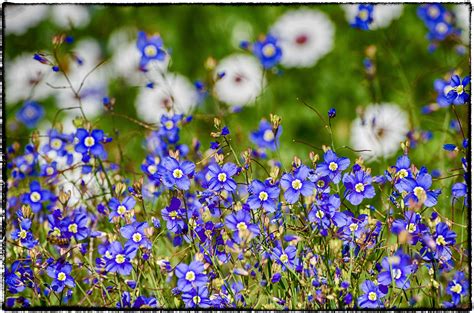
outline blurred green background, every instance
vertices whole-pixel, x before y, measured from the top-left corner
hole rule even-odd
[[[251,144],[248,138],[249,131],[256,129],[261,118],[269,118],[270,113],[279,114],[283,120],[283,134],[280,141],[282,162],[288,164],[295,154],[304,159],[312,148],[292,140],[302,140],[319,147],[330,142],[329,135],[316,115],[296,99],[300,98],[316,108],[325,116],[328,109],[332,107],[337,108],[337,116],[333,123],[336,147],[349,144],[351,122],[356,116],[356,109],[375,102],[393,102],[408,110],[410,103],[418,115],[422,106],[435,101],[436,95],[433,89],[434,80],[457,68],[461,68],[464,75],[468,72],[469,52],[463,56],[456,54],[452,46],[441,45],[433,54],[428,51],[427,29],[416,13],[417,4],[405,4],[402,16],[391,23],[389,27],[370,31],[362,31],[351,28],[340,5],[326,4],[303,6],[325,12],[335,26],[335,37],[334,48],[313,67],[304,69],[284,69],[281,75],[268,75],[268,87],[256,106],[246,108],[240,113],[228,115],[224,118],[231,131],[233,140],[243,149]],[[251,25],[253,39],[267,32],[272,24],[286,11],[303,7],[299,5],[176,5],[87,6],[90,13],[90,23],[82,28],[65,30],[58,27],[48,18],[19,36],[10,33],[6,38],[5,50],[6,62],[23,52],[51,50],[51,38],[60,33],[74,36],[75,42],[87,37],[93,37],[101,45],[104,58],[110,58],[113,51],[107,49],[109,37],[115,31],[124,27],[153,33],[160,32],[166,47],[172,49],[172,62],[168,70],[185,75],[192,81],[204,79],[208,73],[203,64],[209,56],[218,60],[241,50],[233,45],[231,38],[234,27],[243,22]],[[447,110],[441,110],[429,115],[419,115],[419,124],[411,127],[433,131],[433,141],[414,151],[413,157],[432,169],[442,166],[439,151],[443,140]],[[204,147],[208,147],[211,139],[208,135],[213,129],[210,117],[217,112],[213,99],[208,99],[199,109],[193,122],[185,127],[182,133],[184,142],[190,144],[192,137],[199,137]],[[118,79],[109,82],[109,96],[116,99],[116,111],[136,118],[134,102],[138,89]],[[144,131],[140,127],[123,119],[120,123],[120,134],[131,133],[121,143],[136,162],[128,165],[137,169],[146,152],[141,148],[144,138],[131,130]],[[374,85],[366,79],[363,63],[366,48],[371,45],[376,46],[376,59],[378,92],[373,91]],[[47,108],[47,118],[52,119],[56,111],[55,100],[51,98],[40,102]],[[113,134],[111,117],[100,118],[98,126]],[[21,102],[7,109],[7,118],[14,119],[13,112],[19,109]],[[459,112],[467,128],[467,108],[460,108]],[[18,133],[26,135],[27,129],[19,129]],[[353,156],[352,152],[346,149],[343,154]]]

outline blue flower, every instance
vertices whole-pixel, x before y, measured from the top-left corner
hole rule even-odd
[[[462,81],[458,75],[453,75],[451,78],[451,90],[447,93],[446,98],[449,102],[451,104],[459,105],[464,104],[469,102],[470,96],[466,91],[465,89],[468,84],[470,84],[470,77],[468,76],[464,77]]]
[[[393,280],[396,286],[402,289],[406,289],[410,287],[410,275],[413,273],[414,267],[411,263],[410,256],[405,254],[399,249],[393,256],[385,257],[382,261],[382,270],[378,276],[378,283],[387,286],[391,286]]]
[[[266,70],[278,64],[282,56],[282,51],[278,44],[277,40],[273,35],[268,35],[262,40],[260,40],[254,43],[253,48],[253,52],[255,56],[259,59],[262,65]]]
[[[437,102],[440,106],[441,107],[446,107],[450,105],[451,103],[449,99],[447,97],[448,92],[451,90],[451,81],[449,80],[440,79],[436,79],[434,83],[434,88],[435,90],[438,94],[437,98]]]
[[[352,27],[363,30],[367,30],[371,27],[370,26],[373,21],[373,5],[369,4],[360,4],[358,7],[358,11],[354,21],[351,24]]]
[[[424,204],[425,206],[430,207],[434,206],[437,202],[437,198],[440,193],[440,190],[429,190],[432,184],[432,179],[431,175],[427,173],[427,169],[424,167],[422,167],[416,177],[416,179],[410,178],[405,178],[401,180],[396,186],[401,193],[402,191],[407,192],[407,194],[404,199],[405,204],[410,207],[414,205],[420,205]]]
[[[161,175],[164,185],[170,188],[175,186],[179,189],[184,190],[188,190],[190,186],[190,177],[192,177],[195,168],[195,164],[189,161],[185,161],[179,162],[175,159],[171,157],[167,157],[162,160],[160,167],[160,171]]]
[[[143,31],[138,31],[137,46],[141,53],[140,68],[144,70],[146,69],[146,65],[152,60],[162,61],[166,58],[166,53],[163,49],[163,41],[159,35],[149,36]]]
[[[208,278],[204,271],[204,264],[199,261],[192,261],[189,265],[185,264],[180,264],[176,267],[175,271],[175,275],[176,275],[178,279],[177,286],[182,292],[186,292],[191,290],[197,287],[201,287],[206,285]]]
[[[384,306],[382,299],[385,295],[372,281],[366,279],[360,286],[362,291],[362,295],[358,299],[358,307],[363,308],[367,308],[371,309],[376,308],[383,308]]]
[[[73,288],[76,286],[74,278],[70,275],[72,270],[72,265],[66,262],[64,263],[56,262],[58,263],[50,265],[47,269],[47,273],[49,277],[53,278],[53,282],[51,283],[51,287],[53,291],[57,292],[62,292],[66,286]]]
[[[251,132],[250,137],[251,141],[255,144],[260,148],[266,148],[275,151],[279,143],[279,139],[282,133],[282,126],[278,127],[276,134],[274,132],[271,124],[267,120],[262,120],[259,125],[258,131]]]
[[[45,113],[43,108],[39,103],[32,101],[26,101],[21,108],[16,114],[16,119],[27,126],[29,128],[33,128],[37,125],[38,121],[42,119]]]
[[[89,223],[89,218],[87,217],[87,213],[83,211],[74,210],[72,216],[65,219],[63,221],[65,229],[65,236],[69,238],[73,237],[77,240],[81,240],[85,239],[89,236],[90,232]]]
[[[280,192],[279,187],[271,184],[269,180],[262,182],[259,180],[253,180],[250,185],[248,189],[250,195],[247,201],[247,203],[251,209],[255,210],[256,209],[262,208],[268,213],[274,212],[276,208],[277,202]]]
[[[296,255],[297,250],[296,247],[291,245],[284,249],[279,245],[273,249],[271,255],[272,259],[282,266],[282,269],[285,270],[288,268],[290,269],[294,269],[295,265],[295,261]]]
[[[201,287],[194,288],[185,293],[183,293],[182,298],[186,308],[192,308],[199,307],[204,308],[209,307],[210,303],[210,301],[208,295],[208,291],[207,287],[203,286]]]
[[[226,163],[221,168],[218,164],[214,163],[208,166],[208,171],[207,175],[209,176],[208,183],[209,181],[209,189],[216,191],[220,191],[225,190],[229,192],[232,192],[236,190],[237,186],[236,182],[232,177],[238,172],[238,168],[235,164],[231,163]]]
[[[83,160],[85,155],[91,154],[97,157],[105,158],[106,154],[105,150],[102,145],[102,143],[104,140],[104,134],[103,130],[95,129],[90,132],[83,128],[78,128],[76,134],[76,138],[79,140],[75,146],[75,151],[83,154]]]
[[[236,212],[229,215],[225,218],[225,224],[230,230],[234,232],[234,240],[238,243],[243,239],[245,240],[250,238],[259,234],[259,229],[257,225],[251,223],[251,218],[250,213],[247,209],[242,209]]]
[[[317,165],[316,172],[322,176],[328,176],[336,184],[340,182],[341,178],[341,172],[348,168],[350,164],[350,159],[343,157],[338,157],[332,150],[328,150],[324,155],[324,162]]]
[[[468,280],[465,279],[465,276],[463,272],[459,271],[457,271],[454,276],[453,278],[448,284],[446,288],[446,293],[450,295],[451,295],[453,304],[457,306],[460,302],[462,296],[466,296],[468,293],[469,288],[469,284]]]
[[[130,274],[133,268],[131,261],[136,255],[137,249],[135,246],[127,246],[123,249],[121,242],[115,241],[110,244],[108,251],[110,252],[110,258],[107,258],[106,263],[106,268],[105,266],[106,271],[113,273],[118,273],[118,274],[126,276]]]
[[[109,215],[109,219],[111,220],[115,217],[125,218],[124,217],[128,214],[126,213],[130,213],[136,204],[136,202],[133,197],[129,196],[128,196],[121,202],[116,198],[111,198],[110,202],[109,200],[109,205],[111,210]]]
[[[362,170],[359,170],[355,172],[350,174],[346,173],[343,178],[343,182],[346,188],[345,194],[350,203],[354,205],[359,205],[364,198],[373,198],[375,195],[375,188],[371,185],[372,179],[371,175]]]
[[[172,232],[179,234],[185,229],[186,225],[183,220],[186,218],[186,211],[181,207],[181,201],[177,198],[172,198],[169,206],[161,210],[162,217],[166,222],[167,229]]]
[[[451,258],[451,252],[449,247],[455,245],[456,241],[457,234],[453,231],[449,229],[448,225],[442,222],[441,222],[436,225],[436,229],[433,238],[436,244],[436,249],[435,253],[438,258],[443,258],[447,260]]]
[[[308,180],[307,179],[310,172],[309,167],[302,165],[295,170],[294,174],[287,173],[282,176],[280,184],[284,191],[284,196],[286,200],[289,204],[293,204],[297,202],[298,198],[302,195],[306,197],[311,196],[315,187],[313,183]]]
[[[130,246],[135,248],[144,247],[147,249],[151,249],[152,245],[150,240],[146,237],[145,230],[148,226],[147,222],[132,222],[134,223],[121,227],[120,232],[123,237],[128,240],[125,245],[125,248],[128,248]]]
[[[404,215],[405,219],[398,219],[393,222],[392,226],[391,231],[397,235],[403,232],[407,232],[409,235],[409,244],[416,245],[424,231],[426,230],[426,226],[421,223],[421,215],[418,213],[411,210],[407,210]]]
[[[433,4],[424,4],[419,6],[417,10],[417,14],[421,20],[422,19],[425,23],[435,22],[443,19],[444,14],[446,11],[445,7],[441,4],[435,4],[437,3]]]
[[[38,213],[41,209],[43,204],[48,201],[55,201],[56,199],[53,193],[48,190],[41,189],[41,185],[36,181],[30,182],[30,192],[23,195],[23,202],[29,205],[34,213]]]
[[[323,236],[327,236],[327,230],[330,226],[331,222],[338,227],[344,226],[346,222],[346,215],[338,211],[341,203],[339,196],[337,194],[335,195],[322,194],[320,199],[313,203],[312,208],[308,215],[309,222],[315,223]]]
[[[183,118],[183,114],[176,114],[172,116],[162,115],[160,121],[160,128],[158,132],[158,135],[168,139],[169,143],[177,143],[179,140],[179,130],[178,124]]]

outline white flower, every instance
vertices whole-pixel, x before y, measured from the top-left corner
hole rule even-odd
[[[80,61],[75,60],[71,60],[69,66],[67,74],[70,81],[74,89],[79,92],[83,110],[87,118],[93,118],[102,113],[103,109],[102,99],[107,95],[107,71],[103,65],[93,70],[102,60],[102,55],[100,47],[96,40],[88,39],[84,39],[77,43],[73,51]],[[79,102],[70,88],[67,81],[61,72],[57,72],[49,83],[53,86],[58,87],[69,87],[64,89],[56,89],[55,94],[57,101],[57,106],[61,108],[79,107]],[[81,115],[79,109],[67,110],[63,113],[70,116],[76,116]],[[87,76],[86,81],[83,80]]]
[[[25,33],[28,29],[35,26],[39,23],[46,18],[48,11],[48,6],[44,5],[14,5],[10,4],[5,6],[5,30],[6,34],[10,34],[21,35]]]
[[[154,60],[150,61],[147,66],[148,72],[144,73],[139,69],[141,54],[136,45],[136,32],[125,30],[119,30],[110,36],[108,47],[109,51],[114,52],[108,66],[111,77],[122,77],[129,85],[144,85],[150,81],[147,77],[157,76],[161,73],[166,72],[170,61],[170,55],[166,53],[166,57],[164,61]]]
[[[462,32],[461,37],[462,41],[466,44],[469,44],[469,40],[470,20],[470,16],[469,5],[467,4],[459,4],[454,6],[453,10],[456,18],[456,24],[461,28]]]
[[[335,29],[332,23],[325,14],[315,10],[303,9],[288,12],[279,18],[279,19],[271,28],[270,33],[277,37],[282,50],[282,55],[281,64],[286,67],[311,67],[315,65],[318,60],[332,50],[333,46]]]
[[[24,53],[11,61],[7,61],[5,65],[6,81],[6,101],[9,106],[21,100],[26,100],[31,95],[33,100],[41,100],[52,94],[54,90],[46,85],[47,78],[54,74],[50,66],[43,64],[38,61],[33,59],[34,53]]]
[[[143,87],[138,95],[135,103],[138,117],[148,123],[158,123],[163,114],[187,114],[191,112],[197,104],[198,100],[198,94],[196,88],[188,79],[181,75],[172,73],[166,73],[155,81],[153,88]]]
[[[363,114],[352,123],[351,140],[352,148],[356,150],[371,150],[359,153],[366,159],[371,160],[380,157],[391,157],[400,147],[400,143],[404,141],[409,130],[409,124],[407,114],[396,105],[388,103],[369,105]]]
[[[373,17],[373,21],[370,26],[370,29],[384,28],[390,25],[392,21],[400,17],[403,11],[403,5],[399,4],[379,4],[377,5],[373,5],[373,11],[372,15]],[[346,14],[346,18],[349,23],[353,23],[358,13],[359,4],[352,4],[348,5],[341,5]]]
[[[214,89],[215,96],[221,101],[231,106],[241,106],[253,103],[257,97],[261,94],[265,81],[262,68],[258,60],[253,56],[242,54],[233,54],[220,61],[215,70],[215,74],[216,78],[220,73],[225,75],[221,78],[217,78]]]
[[[90,19],[89,13],[86,5],[56,5],[52,7],[52,18],[55,24],[63,28],[69,28],[71,25],[76,28],[80,28],[85,26],[89,23]]]

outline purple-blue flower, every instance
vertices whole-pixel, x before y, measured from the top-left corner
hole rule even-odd
[[[282,51],[278,44],[276,37],[271,35],[267,35],[263,40],[260,40],[254,43],[253,48],[253,52],[255,56],[259,59],[262,65],[266,70],[278,64],[282,56]]]
[[[451,85],[450,83],[451,90],[447,93],[446,97],[449,102],[449,103],[453,104],[458,105],[464,104],[469,102],[470,96],[465,90],[466,86],[470,83],[470,77],[468,76],[464,77],[462,81],[458,75],[453,75],[451,78]]]
[[[83,128],[78,128],[76,134],[76,138],[79,140],[75,146],[75,151],[84,155],[88,155],[89,153],[97,157],[105,157],[106,152],[102,144],[105,138],[103,130],[95,129],[90,132]]]
[[[308,180],[307,179],[309,175],[310,171],[308,167],[304,165],[302,165],[292,173],[287,173],[282,176],[280,184],[284,191],[284,196],[286,200],[289,204],[293,204],[297,202],[298,198],[302,195],[306,197],[311,196],[315,187],[313,183]]]
[[[123,249],[121,242],[115,241],[110,244],[108,251],[110,252],[110,257],[106,261],[106,268],[105,266],[106,271],[126,276],[130,274],[133,268],[131,261],[136,255],[137,249],[135,246],[127,246]]]
[[[407,194],[404,199],[405,204],[410,207],[414,205],[421,205],[423,204],[428,207],[431,207],[437,204],[437,198],[440,194],[440,190],[430,190],[432,183],[432,178],[425,167],[422,167],[418,173],[415,179],[407,177],[403,179],[396,185],[397,189],[401,192],[406,192]]]
[[[159,35],[148,36],[144,31],[139,31],[136,45],[141,53],[140,66],[141,69],[145,70],[146,65],[152,60],[162,61],[166,58],[166,53],[163,49],[163,41]]]
[[[282,133],[282,126],[279,126],[276,135],[271,124],[267,120],[262,120],[259,125],[259,128],[255,131],[250,133],[250,140],[260,148],[266,148],[275,151],[279,143],[279,139]]]
[[[370,26],[373,21],[373,5],[369,4],[360,4],[358,7],[358,11],[356,16],[354,20],[351,24],[352,27],[363,30],[369,30]]]
[[[135,207],[136,202],[134,198],[130,196],[128,196],[121,202],[116,198],[112,198],[109,202],[110,211],[109,218],[111,221],[113,217],[118,217],[122,218],[128,213]]]
[[[53,291],[58,292],[62,292],[66,286],[73,288],[76,286],[74,279],[71,275],[72,265],[66,262],[64,263],[57,262],[57,263],[50,265],[47,269],[47,273],[49,277],[53,278],[53,282],[51,283],[51,287]]]
[[[387,286],[391,286],[393,281],[397,287],[402,289],[406,289],[410,287],[410,281],[411,275],[415,267],[412,265],[410,255],[404,254],[402,250],[399,250],[392,256],[385,257],[382,261],[382,270],[378,276],[378,283]]]
[[[348,168],[350,164],[350,159],[343,157],[338,157],[332,150],[328,150],[324,155],[324,162],[318,164],[316,169],[316,173],[322,176],[328,176],[336,184],[340,182],[341,178],[341,172]]]
[[[121,227],[120,232],[123,237],[128,240],[125,245],[126,248],[130,246],[135,248],[144,247],[147,249],[151,249],[152,245],[150,240],[146,237],[145,230],[148,226],[148,222],[134,222],[130,224]]]
[[[184,161],[180,162],[175,159],[171,157],[165,157],[161,162],[159,171],[161,175],[164,185],[171,188],[175,186],[181,190],[188,190],[190,187],[190,177],[194,175],[195,164],[190,161]]]
[[[183,292],[189,291],[194,288],[199,287],[205,286],[208,280],[208,278],[204,271],[204,264],[199,261],[193,261],[188,265],[183,263],[178,265],[175,270],[175,274],[178,278],[177,287]]]
[[[359,205],[364,198],[373,198],[375,195],[375,190],[371,183],[372,183],[372,179],[371,175],[362,170],[357,171],[350,174],[346,173],[343,178],[343,183],[346,188],[346,192],[345,194],[350,203],[354,205]]]
[[[53,193],[48,190],[42,189],[40,183],[36,181],[32,181],[30,184],[30,192],[23,195],[23,202],[29,205],[34,213],[38,213],[41,209],[43,204],[48,201],[55,201],[56,198]]]
[[[21,108],[16,114],[16,119],[22,123],[29,128],[34,128],[37,124],[43,117],[45,113],[43,107],[35,101],[26,101]]]
[[[372,281],[366,279],[360,286],[362,294],[358,299],[358,308],[366,308],[370,309],[379,308],[383,308],[384,306],[382,299],[385,295]]]
[[[177,198],[172,198],[169,206],[161,210],[162,217],[166,222],[167,229],[172,232],[179,234],[185,229],[186,225],[184,221],[186,217],[186,212],[181,206],[181,201]]]
[[[253,180],[250,185],[248,189],[250,195],[247,201],[247,203],[251,209],[255,210],[256,209],[262,208],[268,213],[274,212],[276,208],[278,199],[280,192],[279,187],[271,184],[269,180],[263,182],[259,180]]]
[[[216,191],[220,191],[225,190],[229,192],[232,192],[236,190],[237,186],[236,182],[232,177],[237,174],[238,168],[235,164],[231,163],[225,163],[222,167],[215,163],[213,163],[208,166],[208,174],[209,178],[208,182],[209,184],[209,189]]]

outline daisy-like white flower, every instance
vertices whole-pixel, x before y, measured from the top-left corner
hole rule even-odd
[[[262,68],[258,60],[252,56],[241,54],[234,54],[220,61],[215,71],[217,79],[214,89],[215,96],[221,101],[231,106],[236,107],[252,104],[260,94],[265,84]]]
[[[194,109],[198,102],[198,92],[192,83],[185,77],[179,74],[171,73],[167,73],[160,77],[153,84],[152,88],[143,87],[138,95],[135,104],[138,116],[142,120],[149,123],[159,123],[162,115],[167,114],[188,114]]]
[[[88,75],[79,92],[84,113],[89,118],[93,118],[99,115],[103,110],[103,99],[107,94],[107,72],[104,66],[97,67],[89,76],[88,73],[92,71],[102,60],[102,53],[98,42],[92,39],[84,39],[77,43],[73,50],[73,58],[70,62],[67,74],[70,81],[76,91],[78,91],[84,78]],[[78,101],[70,88],[54,90],[58,107],[64,108],[78,105]],[[67,81],[62,73],[58,72],[47,81],[54,86],[69,86]],[[64,116],[76,116],[80,115],[79,110],[66,110]]]
[[[282,54],[281,64],[286,67],[311,67],[315,65],[318,60],[332,50],[333,46],[335,29],[332,23],[325,14],[315,10],[303,9],[288,12],[279,18],[277,22],[271,27],[270,33],[276,37],[282,49]]]
[[[11,61],[7,62],[5,67],[6,79],[5,81],[6,85],[6,102],[8,106],[19,101],[27,99],[30,95],[32,93],[35,100],[39,101],[51,95],[54,90],[46,85],[47,78],[54,74],[51,69],[51,68],[33,59],[34,53],[25,53]]]
[[[455,15],[456,21],[456,25],[460,27],[462,31],[461,33],[461,37],[462,41],[466,44],[469,44],[470,19],[470,17],[469,4],[458,4],[453,7],[453,11]]]
[[[89,23],[90,19],[89,12],[86,5],[56,5],[51,8],[52,19],[56,25],[62,28],[70,28],[71,26],[75,28],[81,28],[85,26]]]
[[[373,19],[369,26],[369,29],[373,29],[382,28],[388,27],[392,21],[400,17],[403,11],[403,5],[399,4],[380,4],[372,6],[372,13],[371,15]],[[367,14],[363,11],[359,10],[359,4],[348,4],[346,5],[342,5],[347,21],[351,24],[355,22],[356,18],[359,14]]]
[[[377,104],[368,106],[363,114],[352,123],[351,140],[352,148],[359,150],[369,150],[360,152],[362,156],[368,160],[372,160],[379,157],[390,157],[398,150],[402,141],[404,141],[409,130],[409,123],[407,114],[396,105],[388,103],[384,103],[379,105]]]
[[[30,28],[35,26],[43,20],[47,16],[48,10],[48,6],[44,5],[14,5],[10,4],[10,5],[5,6],[5,30],[6,34],[10,34],[21,35],[25,33]]]

